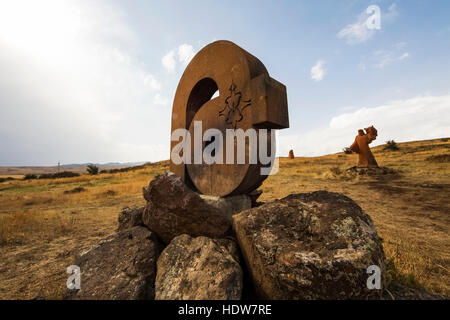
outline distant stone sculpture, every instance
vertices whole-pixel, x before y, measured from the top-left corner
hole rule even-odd
[[[242,163],[235,160],[229,163],[227,157],[234,144],[234,156],[242,149],[248,157],[258,150],[249,141],[252,136],[257,140],[258,149],[264,143],[268,154],[274,154],[275,143],[271,131],[289,127],[286,87],[281,83],[270,77],[266,68],[257,58],[230,41],[217,41],[208,45],[198,52],[186,68],[179,82],[173,103],[172,120],[172,134],[180,130],[187,130],[191,141],[191,152],[176,152],[177,155],[183,154],[189,161],[178,162],[173,160],[173,151],[180,143],[180,138],[171,139],[171,161],[170,170],[177,175],[193,190],[206,195],[224,196],[250,193],[262,184],[267,175],[261,174],[261,168],[268,168],[270,173],[270,166],[258,159],[254,162],[247,161]],[[210,163],[196,161],[195,141],[199,141],[198,149],[207,151],[206,147],[216,143],[224,146],[223,151],[211,148],[217,161]],[[229,140],[226,134],[227,130],[243,131],[249,133],[245,139],[243,148],[238,148],[239,139]],[[263,130],[267,130],[268,139],[261,139]],[[193,137],[199,132],[203,138]],[[215,132],[212,136],[211,129]]]
[[[294,159],[294,153],[292,149],[289,151],[289,158],[290,160]]]
[[[354,143],[350,146],[350,150],[358,154],[359,158],[357,167],[362,168],[377,168],[379,167],[370,149],[369,145],[372,141],[376,139],[377,135],[377,130],[372,125],[371,127],[365,128],[365,132],[361,129],[358,130],[358,134],[355,139]]]

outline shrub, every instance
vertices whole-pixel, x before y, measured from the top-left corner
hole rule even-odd
[[[388,150],[395,151],[399,150],[399,148],[397,144],[394,140],[388,140],[390,141],[386,141],[386,145],[384,146],[383,150]]]
[[[78,193],[86,191],[86,189],[82,187],[76,187],[76,188],[69,190],[64,191],[64,194],[71,194]]]
[[[106,190],[108,191],[104,192],[104,195],[109,196],[114,196],[118,193],[116,191],[112,190]]]
[[[98,174],[99,170],[100,169],[96,166],[92,164],[88,164],[90,165],[87,165],[87,171],[90,175],[94,175]]]
[[[26,174],[23,179],[26,180],[36,179],[38,178],[37,175],[33,174]]]
[[[346,147],[342,149],[345,154],[352,154],[352,152],[350,148],[348,147]]]
[[[67,171],[63,171],[64,172],[55,173],[51,174],[51,173],[39,175],[39,179],[47,179],[64,178],[75,177],[79,176],[79,174],[74,172]]]
[[[342,170],[338,167],[332,167],[329,169],[332,174],[336,176],[340,175],[342,174]]]
[[[128,172],[133,171],[133,172],[137,170],[144,169],[150,165],[152,164],[149,162],[140,165],[128,167],[120,168],[105,170],[101,170],[100,172],[101,174],[106,173],[111,173],[109,174],[124,172]]]

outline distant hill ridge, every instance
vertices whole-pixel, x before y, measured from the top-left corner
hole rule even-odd
[[[86,173],[86,168],[88,164],[93,164],[99,167],[100,170],[114,170],[121,169],[149,164],[151,162],[131,162],[125,163],[113,162],[101,164],[95,163],[69,164],[60,164],[60,171],[69,171],[77,173]],[[54,166],[0,166],[0,175],[15,175],[36,174],[38,175],[43,174],[47,174],[54,173],[58,172],[58,165]]]
[[[121,169],[138,166],[167,162],[170,160],[164,160],[152,163],[143,161],[139,162],[129,162],[125,163],[115,162],[110,162],[101,164],[97,163],[65,164],[60,164],[60,171],[70,171],[78,173],[86,173],[86,166],[89,164],[93,164],[99,167],[100,171],[108,171],[113,170],[117,172]],[[441,138],[411,141],[405,142],[397,142],[401,153],[407,153],[421,151],[443,147],[445,149],[450,148],[450,144],[446,143],[450,140],[450,136],[449,137]],[[0,166],[0,175],[9,176],[31,174],[41,174],[54,173],[58,172],[58,166]],[[449,156],[447,153],[443,155],[438,155],[437,161],[447,162]],[[385,143],[371,148],[375,153],[383,150]],[[321,157],[316,157],[298,156],[298,158],[319,158]],[[280,155],[280,157],[288,157],[288,153],[284,155]],[[344,152],[338,152],[337,155]],[[437,142],[440,144],[433,144]],[[425,145],[429,143],[432,145]]]

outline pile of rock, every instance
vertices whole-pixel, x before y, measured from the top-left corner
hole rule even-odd
[[[65,298],[72,299],[235,299],[249,298],[242,292],[252,292],[256,295],[250,298],[275,299],[367,299],[380,297],[381,290],[370,290],[367,286],[367,268],[374,264],[384,271],[385,259],[380,239],[369,216],[352,200],[342,195],[323,191],[304,194],[294,194],[285,198],[251,208],[252,200],[247,196],[224,198],[201,196],[187,187],[178,176],[168,173],[156,177],[144,190],[145,208],[125,208],[119,216],[119,232],[76,256],[75,263],[81,270],[81,290],[68,290]]]

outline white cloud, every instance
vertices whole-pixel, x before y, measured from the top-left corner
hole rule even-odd
[[[149,146],[160,144],[161,136],[167,135],[168,142],[170,134],[170,108],[161,108],[159,104],[167,102],[161,96],[157,99],[155,95],[162,89],[159,80],[145,67],[146,63],[137,59],[132,53],[139,44],[138,38],[122,19],[122,13],[108,1],[69,2],[56,0],[18,1],[0,2],[0,119],[7,119],[0,128],[0,141],[2,141],[1,164],[55,164],[59,159],[62,163],[85,162],[134,161],[168,159],[170,147],[153,149]]]
[[[337,37],[341,39],[345,38],[348,44],[352,44],[361,43],[366,41],[372,37],[375,32],[375,29],[368,29],[366,25],[367,15],[364,11],[357,17],[357,22],[348,25],[342,29],[338,32]]]
[[[394,45],[395,48],[401,50],[399,49],[403,49],[406,45],[407,43],[403,41],[401,42],[399,42]]]
[[[194,56],[195,56],[196,52],[193,46],[188,44],[183,44],[174,49],[170,50],[167,54],[163,56],[162,60],[162,64],[166,70],[170,72],[174,72],[177,66],[177,63],[175,58],[176,54],[178,57],[178,61],[183,65],[181,66],[186,67]]]
[[[380,50],[374,51],[367,61],[361,62],[359,63],[358,68],[363,71],[366,71],[366,66],[370,66],[374,68],[381,69],[386,67],[396,62],[405,60],[411,57],[411,54],[402,50],[406,47],[406,42],[399,42],[394,44],[391,49],[387,50]]]
[[[160,83],[153,75],[149,74],[143,74],[142,77],[145,85],[146,85],[153,89],[157,90],[161,89],[161,85]]]
[[[161,97],[160,94],[157,93],[154,97],[153,102],[157,105],[164,106],[168,106],[170,104],[170,100],[166,98]]]
[[[393,3],[393,4],[389,6],[388,11],[384,13],[382,13],[382,20],[385,22],[391,23],[392,22],[397,18],[399,14],[398,15],[397,7],[396,3]]]
[[[289,150],[293,148],[296,155],[305,156],[315,156],[339,152],[345,147],[351,145],[359,129],[374,125],[378,131],[378,138],[373,142],[373,146],[383,144],[388,140],[393,139],[399,142],[404,141],[419,140],[446,137],[450,137],[450,94],[441,96],[420,96],[408,99],[392,101],[384,105],[373,107],[365,107],[349,113],[344,113],[334,117],[329,121],[329,126],[315,129],[300,135],[279,135],[279,155],[287,155]]]
[[[394,55],[396,54],[390,51],[381,50],[377,51],[373,54],[373,55],[376,62],[374,66],[380,69],[385,67],[397,61],[401,61],[406,59],[410,57],[410,54],[407,52],[402,53],[404,54],[398,55]]]
[[[164,55],[161,61],[163,66],[170,72],[172,72],[175,70],[176,62],[174,57],[175,53],[174,50],[170,50],[166,55]]]
[[[178,53],[179,61],[183,63],[184,66],[187,66],[191,59],[194,57],[195,53],[194,48],[192,45],[187,44],[183,44],[178,47]]]
[[[367,28],[366,22],[369,17],[365,10],[357,16],[357,20],[354,24],[349,24],[337,33],[337,37],[341,39],[345,39],[348,44],[356,44],[365,42],[370,39],[374,35],[377,30]],[[384,23],[389,23],[393,22],[398,15],[396,4],[394,3],[389,7],[387,12],[381,12],[381,28],[383,28]]]
[[[311,68],[310,72],[312,80],[317,81],[315,82],[321,81],[324,77],[326,75],[327,71],[325,67],[325,61],[321,60],[318,60],[315,65]]]
[[[401,60],[400,61],[410,57],[410,54],[407,52],[401,55],[401,56],[397,58],[397,60]]]

